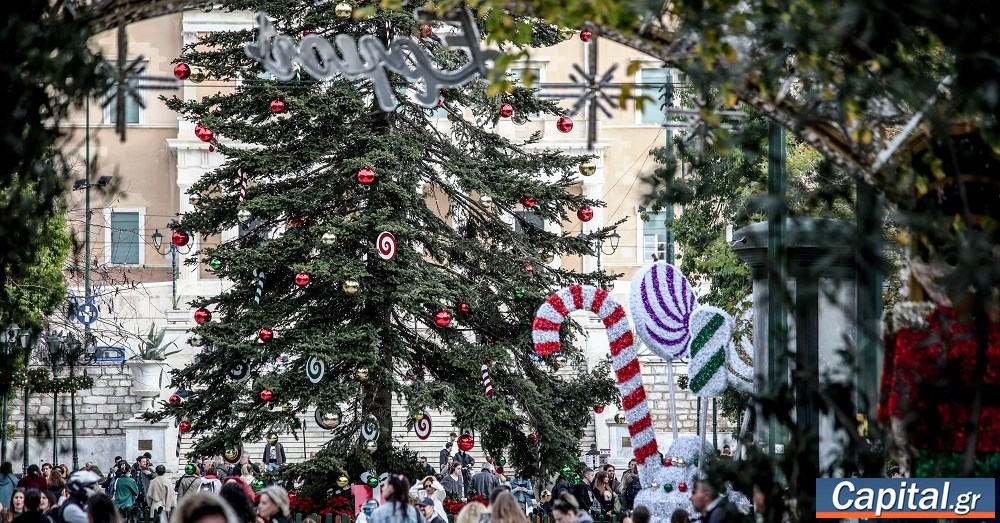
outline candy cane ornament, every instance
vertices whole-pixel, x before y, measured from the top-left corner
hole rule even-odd
[[[240,168],[238,170],[238,175],[240,184],[239,197],[239,203],[243,203],[246,199],[248,182],[248,176],[247,172]]]
[[[487,363],[484,362],[481,367],[482,375],[482,380],[485,390],[485,394],[488,396],[494,396],[494,390],[492,384],[492,382]]]
[[[657,462],[658,449],[643,383],[634,340],[625,309],[604,290],[592,286],[574,285],[563,289],[550,296],[539,308],[534,319],[532,335],[535,353],[544,356],[560,351],[559,329],[567,315],[578,310],[587,310],[597,315],[604,323],[610,343],[610,350],[636,460],[641,467],[650,457],[652,462]]]

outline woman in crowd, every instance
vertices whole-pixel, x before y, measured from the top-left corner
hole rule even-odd
[[[260,497],[256,511],[258,523],[291,523],[290,516],[290,503],[288,494],[286,490],[279,486],[271,486],[264,489],[260,492]]]
[[[24,493],[24,511],[12,521],[19,523],[48,523],[48,521],[39,509],[41,497],[39,490],[31,489]]]
[[[552,513],[555,523],[593,523],[593,519],[586,510],[581,510],[574,496],[570,492],[566,492],[561,495],[559,499],[554,500],[552,504]]]
[[[7,509],[3,514],[3,521],[9,523],[13,521],[15,517],[20,516],[25,510],[25,489],[21,488],[16,488],[13,493],[11,503]]]
[[[65,480],[61,473],[60,469],[57,467],[51,470],[47,478],[47,484],[48,490],[54,493],[57,498],[61,497],[66,484]]]
[[[122,523],[121,518],[114,502],[105,493],[98,493],[89,497],[87,501],[86,508],[89,523]]]
[[[28,489],[33,488],[39,490],[47,490],[47,483],[46,479],[42,474],[40,469],[36,463],[28,466],[26,473],[18,482],[17,486],[22,489]]]
[[[3,462],[0,466],[0,511],[10,505],[12,496],[17,484],[18,479],[13,473],[13,468],[11,462]]]
[[[488,510],[486,506],[478,502],[469,502],[460,510],[455,520],[455,523],[477,523],[483,514],[488,514]]]
[[[387,483],[382,487],[382,493],[385,499],[385,503],[373,511],[368,523],[423,523],[424,519],[418,512],[416,508],[409,504],[409,482],[405,476],[393,474],[389,476]]]
[[[119,476],[115,482],[114,499],[114,503],[125,521],[132,521],[137,519],[138,514],[136,501],[141,489],[132,477],[132,469],[128,466],[119,469]]]
[[[491,523],[528,523],[528,519],[522,509],[516,498],[509,492],[503,490],[493,501],[490,506],[491,518]]]
[[[533,495],[533,489],[529,476],[528,478],[522,468],[516,473],[515,478],[510,481],[510,487],[515,498],[521,506],[523,511],[527,514],[531,512],[534,504]]]
[[[257,518],[256,509],[252,500],[243,489],[241,485],[233,481],[228,481],[221,486],[220,495],[233,511],[238,519],[240,523],[255,523]]]
[[[601,509],[601,514],[607,516],[612,516],[615,511],[615,503],[617,495],[611,486],[609,475],[604,470],[597,473],[594,479],[593,493],[596,500],[600,505]]]
[[[170,523],[240,523],[230,507],[218,496],[209,493],[195,492],[185,497],[171,514]]]

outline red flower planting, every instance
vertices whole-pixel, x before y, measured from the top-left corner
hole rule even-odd
[[[290,504],[291,512],[307,515],[313,514],[324,515],[330,514],[335,516],[343,514],[352,517],[354,516],[352,499],[347,496],[335,496],[325,501],[306,497],[296,497]]]

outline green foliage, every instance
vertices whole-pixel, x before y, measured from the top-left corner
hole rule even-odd
[[[65,207],[61,205],[57,212],[38,224],[38,229],[35,233],[39,245],[36,258],[24,271],[20,278],[9,278],[0,293],[0,310],[5,311],[8,318],[15,318],[23,328],[42,329],[44,318],[66,299],[66,280],[62,271],[72,246],[72,239],[68,229]],[[8,192],[0,193],[0,198]]]
[[[172,351],[166,351],[172,346],[176,346],[175,341],[163,346],[163,341],[167,330],[165,327],[156,332],[155,322],[150,327],[145,339],[140,340],[139,349],[132,359],[158,361],[164,361],[166,357],[180,352],[180,350]]]
[[[167,100],[169,107],[216,132],[227,164],[206,174],[190,188],[194,207],[174,227],[210,236],[240,226],[241,237],[197,253],[202,263],[216,257],[224,262],[217,275],[234,283],[220,295],[194,302],[212,309],[215,319],[194,329],[207,348],[194,365],[172,371],[172,385],[192,392],[185,401],[146,416],[148,420],[180,415],[192,421],[196,454],[212,454],[241,441],[258,440],[267,432],[288,433],[292,415],[339,407],[344,415],[318,458],[288,469],[287,478],[304,475],[313,485],[328,485],[341,468],[355,475],[367,469],[404,471],[412,456],[395,453],[388,407],[397,399],[411,412],[442,407],[456,418],[434,422],[472,428],[483,451],[510,456],[513,464],[545,475],[574,458],[594,404],[615,402],[617,394],[607,363],[581,375],[560,376],[532,361],[531,323],[538,306],[553,290],[574,283],[597,281],[597,276],[546,265],[547,254],[573,256],[591,252],[585,239],[541,230],[514,214],[523,196],[535,197],[538,217],[559,224],[580,207],[604,203],[568,192],[585,157],[531,147],[538,137],[517,144],[496,134],[497,107],[510,100],[523,113],[555,113],[558,107],[517,86],[509,93],[487,94],[485,81],[443,93],[448,125],[435,127],[438,117],[401,96],[398,111],[383,114],[372,101],[372,84],[367,80],[318,82],[305,77],[285,83],[271,80],[241,49],[253,37],[249,31],[207,34],[179,58],[224,81],[244,79],[238,90],[193,101]],[[370,19],[337,19],[329,7],[274,0],[266,7],[280,33],[298,35],[307,27],[326,35],[383,34],[387,24],[401,35],[419,31],[408,2],[399,12],[372,10]],[[377,452],[369,457],[359,438],[361,423],[373,414],[382,426]],[[376,239],[381,231],[391,231],[399,243],[396,258],[387,262],[377,256]],[[571,343],[579,327],[564,328],[564,356],[582,368],[584,356]],[[306,361],[312,357],[325,361],[326,375],[317,386],[305,380]],[[456,65],[457,56],[430,39],[421,40],[439,63]],[[246,384],[221,379],[236,362],[249,363],[251,378]],[[251,308],[256,268],[267,273],[260,309]],[[481,379],[482,362],[488,362],[496,395],[485,396]],[[250,173],[246,202],[239,203],[237,168]],[[355,175],[366,166],[378,175],[371,187],[360,186]],[[261,388],[274,390],[273,404],[290,405],[289,414],[259,400]],[[288,113],[275,118],[267,108],[275,97],[287,101]],[[435,327],[434,316],[441,308],[452,312],[452,326]],[[276,330],[274,340],[260,344],[255,335],[264,326]],[[312,282],[301,289],[292,281],[299,270],[309,272]],[[346,280],[359,282],[357,295],[342,290]],[[390,75],[399,95],[408,87],[399,76]],[[249,225],[237,222],[240,209],[253,214]],[[492,197],[493,208],[480,204],[482,194]],[[360,368],[370,371],[366,381],[355,378]],[[468,316],[457,311],[463,301],[471,306]],[[463,119],[464,109],[476,116],[474,122]],[[538,445],[525,436],[533,432],[539,435]],[[540,28],[532,34],[546,35],[552,28]]]

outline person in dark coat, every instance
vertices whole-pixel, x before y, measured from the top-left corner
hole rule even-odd
[[[738,509],[727,501],[725,497],[721,496],[718,487],[705,480],[699,480],[695,484],[691,499],[692,505],[695,511],[703,515],[701,523],[731,523],[744,521],[744,517],[739,513]]]
[[[439,469],[444,473],[448,473],[445,469],[446,465],[447,465],[452,453],[453,443],[450,441],[444,445],[439,454]]]

